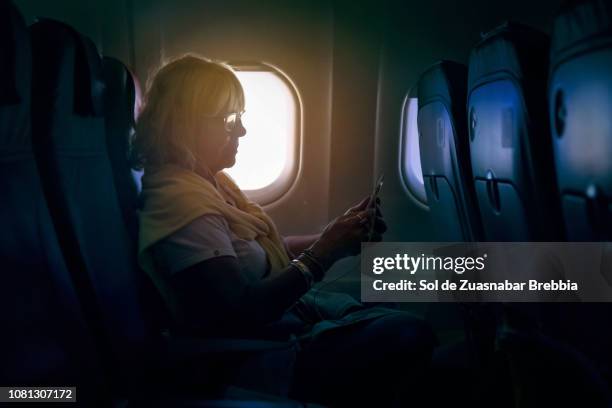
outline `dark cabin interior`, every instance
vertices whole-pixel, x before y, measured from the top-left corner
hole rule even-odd
[[[0,191],[0,270],[5,279],[0,286],[0,319],[3,323],[0,387],[77,387],[77,405],[100,406],[288,407],[344,405],[293,398],[277,372],[295,341],[182,336],[168,330],[168,312],[154,285],[137,263],[141,173],[132,170],[128,158],[139,105],[157,69],[188,52],[230,64],[241,81],[251,73],[272,73],[293,103],[277,175],[261,188],[243,189],[270,215],[282,235],[320,233],[330,221],[369,194],[381,173],[385,177],[379,198],[387,227],[385,243],[451,242],[538,242],[591,243],[602,247],[601,301],[534,303],[393,302],[386,305],[421,318],[437,337],[432,366],[404,386],[415,398],[392,406],[541,407],[612,407],[612,333],[610,317],[612,212],[612,4],[607,0],[481,1],[252,1],[136,0],[78,1],[2,0],[0,4]],[[361,299],[362,289],[358,255],[336,261],[318,287]],[[251,140],[251,160],[274,162],[265,153],[275,142]],[[245,167],[230,174],[240,183],[259,168]],[[440,136],[440,125],[448,133],[448,145]]]

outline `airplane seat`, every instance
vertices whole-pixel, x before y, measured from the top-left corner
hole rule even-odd
[[[2,359],[0,366],[0,384],[37,386],[54,385],[78,386],[79,400],[85,402],[95,392],[97,401],[105,401],[104,380],[99,374],[100,362],[96,357],[96,348],[84,317],[80,312],[79,299],[63,259],[42,189],[32,148],[31,131],[32,122],[30,113],[32,60],[29,35],[23,18],[12,2],[4,1],[0,3],[0,189],[2,196],[0,203],[0,273],[0,320],[3,324],[0,339],[0,352]]]
[[[483,36],[471,53],[469,65],[467,115],[474,183],[484,230],[484,238],[488,241],[558,241],[564,238],[554,168],[552,141],[549,132],[547,90],[549,39],[545,34],[528,27],[512,23],[506,23]],[[531,347],[537,348],[538,338],[530,331],[541,331],[547,335],[551,333],[563,344],[569,338],[557,325],[558,315],[563,315],[564,305],[560,304],[504,304],[499,317],[508,324],[496,327],[497,344],[502,344],[509,353],[514,344],[501,342],[508,329],[525,337],[525,342],[531,342]],[[551,350],[551,358],[569,359],[569,354],[557,353]]]
[[[489,241],[556,241],[561,239],[560,221],[551,145],[547,117],[546,87],[548,70],[549,38],[544,34],[529,27],[513,23],[505,23],[484,36],[471,52],[469,64],[467,110],[472,170],[479,210],[484,230],[484,238]]]
[[[551,64],[548,92],[549,114],[553,148],[563,218],[568,241],[612,241],[612,71],[612,6],[609,2],[593,0],[572,0],[565,2],[556,15],[553,26],[550,56]],[[566,319],[572,322],[570,337],[571,343],[591,357],[612,383],[612,351],[609,346],[612,336],[610,321],[610,305],[605,303],[581,303],[568,305]],[[610,245],[604,245],[604,250],[609,249]]]
[[[556,169],[566,230],[569,241],[612,241],[612,149],[612,64],[612,7],[608,1],[573,1],[566,3],[556,17],[553,30],[551,52],[551,70],[549,86],[549,110]]]
[[[439,61],[426,69],[420,76],[417,87],[418,105],[418,114],[417,118],[421,164],[428,206],[437,240],[443,242],[477,241],[481,239],[482,233],[479,216],[477,211],[471,172],[465,106],[467,87],[467,67],[463,64],[451,61]],[[457,321],[465,323],[464,309],[451,304],[435,304],[428,307],[427,318],[438,323],[438,330],[456,330]]]
[[[141,278],[136,272],[136,248],[124,223],[116,192],[111,164],[107,152],[104,113],[104,84],[101,59],[94,44],[67,25],[53,20],[42,19],[30,26],[32,42],[33,72],[32,128],[34,148],[42,182],[56,230],[62,238],[62,250],[68,266],[78,278],[77,289],[87,294],[83,306],[100,342],[107,354],[105,358],[113,368],[114,388],[122,390],[126,387],[133,389],[146,373],[147,363],[155,354],[149,352],[155,347],[142,305]]]
[[[470,162],[465,106],[467,90],[467,66],[451,61],[441,61],[428,68],[421,76],[418,83],[418,101],[419,105],[418,122],[421,162],[429,209],[434,221],[440,241],[473,241],[481,239],[481,228],[476,206]]]
[[[124,221],[133,244],[138,242],[138,210],[140,206],[140,199],[142,170],[135,170],[131,168],[130,155],[130,148],[133,135],[135,122],[141,103],[141,96],[140,89],[137,79],[123,63],[113,57],[103,57],[103,71],[106,88],[104,113],[106,130],[106,143],[113,174],[116,191]],[[170,325],[170,315],[152,281],[145,277],[142,281],[142,294],[144,302],[147,306],[148,318],[152,325],[161,329],[166,328]],[[139,274],[144,275],[143,271],[139,270]]]

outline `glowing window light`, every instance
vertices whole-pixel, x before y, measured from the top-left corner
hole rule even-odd
[[[247,131],[246,136],[240,138],[238,151],[235,165],[226,171],[237,183],[241,189],[249,191],[260,190],[271,185],[295,165],[294,148],[296,142],[296,102],[295,97],[285,82],[275,73],[267,71],[236,71],[245,93],[245,112],[242,118],[242,122]]]
[[[426,195],[423,176],[421,166],[418,125],[417,116],[418,118],[418,99],[414,97],[410,97],[405,100],[402,118],[402,148],[401,167],[404,183],[414,198],[422,203],[426,203]]]

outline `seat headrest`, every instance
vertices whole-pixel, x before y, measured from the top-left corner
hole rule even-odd
[[[89,39],[64,23],[49,19],[40,19],[29,28],[35,47],[35,52],[41,53],[40,60],[45,62],[45,67],[37,67],[39,75],[49,75],[48,80],[56,82],[57,87],[69,85],[73,90],[73,111],[76,115],[102,117],[104,112],[104,95],[105,87],[103,77],[101,58],[94,43]],[[74,70],[70,69],[67,71],[75,73],[72,78],[67,78],[60,73],[68,64],[74,64]],[[47,68],[51,71],[45,73],[40,71]],[[67,80],[70,83],[59,83]]]
[[[555,67],[564,60],[585,50],[612,46],[612,4],[605,0],[572,0],[565,2],[556,16],[553,28],[551,51],[551,69]]]
[[[436,63],[431,66],[421,74],[418,83],[418,93],[419,105],[422,106],[430,101],[440,99],[449,106],[459,103],[465,105],[468,69],[466,65],[452,61],[443,60]]]
[[[430,102],[439,101],[443,103],[451,116],[453,126],[458,133],[463,135],[467,130],[466,106],[467,86],[467,66],[458,62],[442,60],[436,63],[428,68],[421,76],[418,82],[418,97],[419,109]],[[466,147],[462,145],[465,143],[463,136],[458,136],[458,143],[457,150],[463,151]]]
[[[111,111],[117,114],[117,110],[120,109],[121,119],[126,123],[133,125],[136,119],[137,107],[140,96],[138,92],[139,90],[136,79],[125,65],[117,59],[110,57],[103,57],[103,69],[106,86],[105,99],[105,111],[107,115]]]
[[[482,83],[497,77],[512,78],[522,84],[524,89],[528,89],[531,84],[546,81],[548,69],[548,59],[550,41],[547,35],[533,28],[521,24],[510,22],[506,22],[487,33],[482,35],[482,39],[473,49],[470,56],[468,80],[468,86],[470,90]]]
[[[30,62],[28,34],[25,25],[24,19],[14,5],[9,1],[0,1],[0,105],[10,105],[18,103],[23,99],[25,93],[30,91],[27,85],[30,79],[25,77],[29,71]]]

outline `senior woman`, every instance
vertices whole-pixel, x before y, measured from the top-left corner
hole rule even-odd
[[[402,312],[377,307],[368,308],[346,295],[309,292],[311,285],[323,279],[327,270],[340,258],[357,254],[370,229],[369,223],[374,222],[374,240],[379,240],[386,227],[378,209],[369,208],[367,198],[331,222],[319,235],[283,238],[262,208],[249,200],[223,170],[234,165],[240,138],[247,133],[240,119],[246,105],[242,88],[230,66],[189,54],[163,66],[152,79],[147,90],[144,108],[138,120],[133,147],[138,166],[144,168],[142,199],[143,208],[140,214],[139,261],[163,295],[178,330],[205,335],[286,339],[297,335],[301,345],[294,368],[292,396],[331,404],[348,405],[370,403],[382,406],[393,399],[393,383],[425,370],[434,342],[431,332],[421,321]]]

